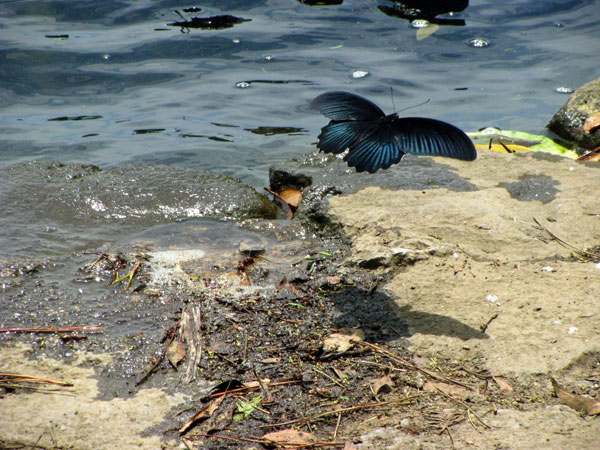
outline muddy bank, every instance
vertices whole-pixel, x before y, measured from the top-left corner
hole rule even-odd
[[[533,218],[578,249],[599,246],[598,208],[593,196],[600,167],[540,154],[504,155],[481,151],[478,161],[467,163],[431,158],[410,158],[391,169],[371,176],[351,173],[340,160],[309,154],[284,168],[304,189],[304,199],[293,221],[245,221],[228,225],[184,222],[146,230],[120,248],[127,263],[120,275],[133,268],[139,254],[147,256],[131,290],[120,284],[109,286],[112,269],[106,262],[90,267],[98,255],[79,253],[29,271],[4,269],[5,303],[11,305],[7,321],[21,326],[43,317],[17,310],[22,301],[32,310],[42,306],[55,325],[64,324],[64,317],[92,320],[93,315],[73,314],[103,305],[111,312],[96,318],[108,324],[103,334],[89,334],[86,340],[65,342],[55,335],[2,335],[0,370],[68,381],[74,385],[55,393],[6,388],[0,402],[12,414],[0,426],[3,445],[49,448],[180,448],[261,448],[266,432],[294,428],[310,433],[323,448],[341,448],[349,441],[358,448],[522,448],[590,448],[600,430],[597,420],[588,421],[552,396],[551,374],[570,392],[598,398],[598,274],[597,263],[575,257],[574,250],[561,247]],[[195,344],[168,333],[182,325],[181,313],[199,307],[201,339],[194,382],[182,382],[182,371]],[[177,371],[167,356],[142,385],[135,386],[164,352],[171,338],[186,345]],[[206,399],[212,388],[223,381],[253,382],[259,377],[265,385]],[[181,435],[177,430],[206,406],[214,411]],[[273,168],[273,188],[288,183],[281,168]],[[81,277],[89,281],[82,285],[84,300],[68,292]],[[250,260],[238,248],[242,240],[259,253]],[[328,338],[335,334],[359,336],[343,345]],[[20,312],[31,319],[27,322],[13,317]],[[167,251],[180,252],[169,261]],[[111,245],[102,250],[113,258]],[[102,417],[101,428],[93,418]]]

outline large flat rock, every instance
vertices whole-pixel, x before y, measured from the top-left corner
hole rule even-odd
[[[477,188],[469,191],[452,191],[447,189],[409,190],[369,187],[350,195],[329,198],[332,219],[341,223],[352,242],[353,250],[346,263],[387,272],[389,281],[382,288],[402,310],[411,311],[407,319],[411,345],[415,351],[431,356],[441,354],[459,357],[483,357],[491,373],[518,374],[550,373],[565,368],[588,352],[599,352],[600,311],[597,305],[600,288],[600,268],[593,262],[583,262],[571,257],[572,251],[561,246],[534,222],[534,217],[555,234],[578,248],[594,247],[600,242],[600,212],[596,195],[600,173],[599,165],[586,165],[572,160],[536,154],[504,155],[484,151],[474,163],[437,159]],[[496,314],[485,332],[486,338],[468,339],[444,328],[455,321],[435,319],[443,315],[478,330]]]

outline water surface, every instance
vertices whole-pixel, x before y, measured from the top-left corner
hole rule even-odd
[[[193,4],[175,1],[54,1],[0,2],[0,109],[0,166],[39,158],[93,164],[105,168],[124,163],[163,164],[208,169],[232,175],[257,188],[267,184],[269,164],[312,150],[319,130],[327,121],[305,107],[313,97],[328,90],[343,89],[367,96],[389,113],[393,108],[389,89],[393,87],[396,110],[432,100],[404,114],[433,117],[451,122],[468,131],[491,125],[541,134],[551,116],[568,98],[555,90],[559,87],[576,87],[598,76],[595,49],[600,48],[598,1],[583,0],[494,2],[472,0],[468,8],[447,18],[464,20],[465,26],[443,26],[424,40],[417,40],[417,30],[408,21],[384,15],[377,6],[390,6],[390,1],[344,0],[341,5],[311,6],[292,0],[205,1]],[[248,20],[223,29],[185,29],[168,23],[227,14]],[[474,38],[490,43],[482,48],[469,45]],[[366,77],[353,78],[356,70],[368,72]],[[202,10],[184,13],[192,5]]]

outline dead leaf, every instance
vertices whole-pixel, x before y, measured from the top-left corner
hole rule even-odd
[[[512,391],[514,390],[512,386],[502,378],[494,376],[493,378],[492,376],[493,381],[497,384],[501,392],[502,391]]]
[[[182,434],[186,432],[192,425],[201,420],[204,420],[211,417],[212,415],[218,408],[225,398],[225,396],[221,396],[212,401],[211,403],[202,409],[191,418],[179,429],[179,433]]]
[[[167,355],[168,359],[172,365],[176,368],[186,356],[186,345],[182,342],[173,340],[167,349]]]
[[[585,121],[583,127],[584,132],[588,134],[600,128],[600,112],[596,112],[588,117]]]
[[[581,161],[600,161],[600,147],[593,149],[578,157],[577,159]]]
[[[274,196],[274,200],[276,200],[280,206],[287,220],[292,220],[294,216],[294,212],[291,206],[283,199],[279,196],[279,194],[266,187],[263,187],[266,191]]]
[[[343,329],[338,333],[333,333],[323,341],[323,349],[325,353],[343,353],[352,348],[355,344],[364,340],[364,332],[360,329]]]
[[[318,438],[313,434],[292,429],[284,429],[284,430],[268,433],[262,436],[262,438],[273,442],[280,445],[285,449],[294,449],[299,446],[308,445],[318,442]]]
[[[283,188],[279,193],[280,198],[282,198],[292,209],[294,212],[298,208],[301,202],[303,197],[302,195],[302,191],[294,188]]]
[[[347,380],[356,376],[356,372],[348,368],[346,369],[339,369],[335,367],[330,368],[340,380],[343,381]]]
[[[554,390],[554,395],[558,397],[559,401],[577,411],[583,415],[591,416],[600,414],[600,401],[580,395],[573,394],[563,389],[554,378],[551,378],[551,382]]]
[[[423,390],[430,392],[440,391],[454,398],[463,400],[468,397],[472,396],[472,392],[465,388],[457,385],[452,385],[446,383],[429,381],[425,383]]]
[[[371,381],[371,388],[375,396],[381,391],[383,390],[384,393],[391,391],[393,383],[389,374],[375,380]]]
[[[245,382],[243,383],[243,387],[251,389],[252,388],[256,388],[260,387],[260,383],[257,379],[253,381]],[[268,378],[264,378],[260,381],[266,386],[270,386],[271,382],[272,381]]]
[[[336,276],[327,276],[326,279],[329,286],[334,286],[339,285],[342,281],[342,279],[340,277]]]
[[[273,357],[269,358],[266,358],[260,361],[263,364],[276,364],[281,362],[281,359],[277,357]]]

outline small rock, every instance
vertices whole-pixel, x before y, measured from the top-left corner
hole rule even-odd
[[[239,245],[239,249],[240,253],[246,256],[256,257],[265,252],[265,248],[259,244],[246,242],[242,240]]]
[[[548,128],[560,136],[570,141],[573,141],[585,149],[592,149],[600,146],[600,132],[598,129],[587,134],[583,128],[587,118],[600,111],[600,78],[589,82],[576,90],[554,116],[548,124]]]

